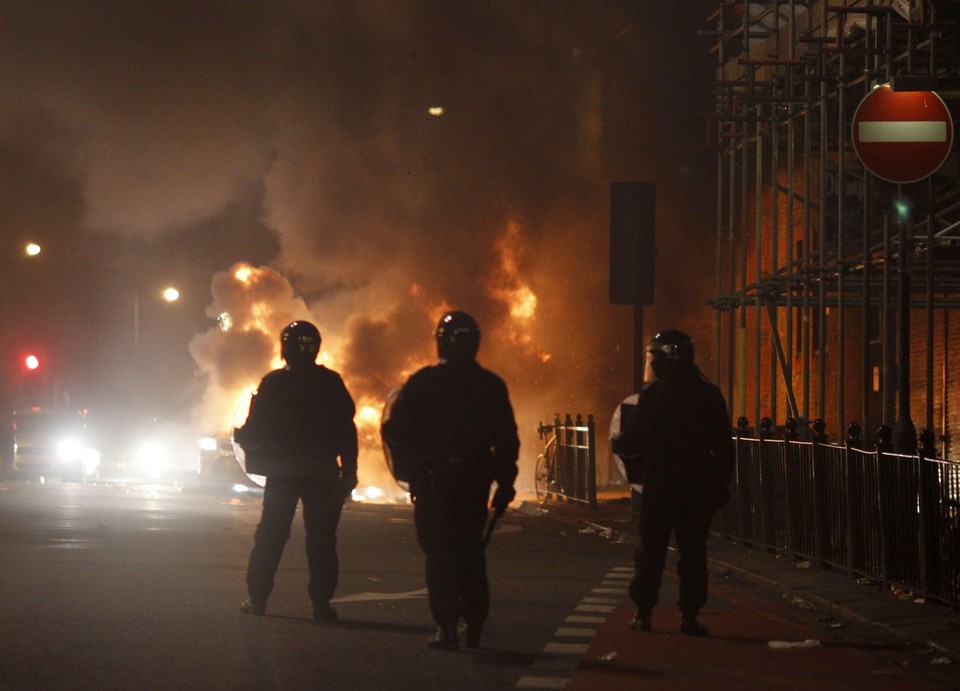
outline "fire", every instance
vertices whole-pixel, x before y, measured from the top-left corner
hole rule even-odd
[[[488,283],[490,296],[506,304],[511,320],[506,326],[504,336],[510,341],[523,347],[527,352],[543,362],[548,361],[552,356],[534,344],[534,338],[531,330],[536,318],[538,299],[536,294],[522,276],[523,249],[521,244],[522,236],[522,227],[518,222],[510,220],[504,233],[496,241],[494,247],[498,261],[492,276]]]
[[[510,304],[510,314],[514,319],[523,320],[532,320],[535,316],[537,304],[537,297],[528,286],[524,285],[515,291],[513,298]]]

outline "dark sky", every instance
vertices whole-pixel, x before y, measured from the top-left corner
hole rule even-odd
[[[484,331],[480,360],[503,375],[512,389],[528,453],[537,437],[529,431],[556,412],[594,413],[604,430],[614,406],[631,391],[631,309],[607,304],[609,182],[640,179],[657,183],[657,306],[647,311],[650,328],[682,325],[706,342],[711,314],[703,305],[712,285],[714,154],[705,147],[713,65],[708,40],[698,37],[714,1],[649,2],[496,0],[489,2],[324,2],[285,0],[262,2],[4,1],[0,6],[0,218],[4,294],[0,353],[8,364],[25,348],[44,350],[52,377],[73,401],[103,410],[128,406],[135,368],[155,410],[213,427],[234,387],[249,386],[269,367],[269,345],[283,319],[308,317],[320,325],[330,365],[344,373],[358,403],[379,406],[386,391],[432,357],[431,328],[444,307],[474,312]],[[230,279],[238,262],[256,267],[259,289]],[[133,366],[133,296],[140,302],[140,364]],[[231,332],[219,331],[215,316],[224,311],[243,314]],[[157,296],[167,283],[181,289],[181,302],[165,305]],[[42,243],[45,252],[29,261],[20,250],[27,239]]]

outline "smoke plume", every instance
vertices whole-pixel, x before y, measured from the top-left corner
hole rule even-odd
[[[277,335],[286,322],[307,317],[321,328],[325,364],[341,372],[357,403],[365,448],[360,474],[381,472],[375,424],[387,392],[435,357],[431,331],[446,308],[473,313],[484,331],[479,360],[506,380],[516,409],[523,444],[521,486],[529,486],[537,450],[536,425],[558,413],[595,414],[601,442],[612,410],[631,390],[632,310],[607,304],[609,182],[619,179],[650,179],[658,184],[658,305],[648,313],[651,324],[693,322],[695,335],[705,334],[703,300],[713,204],[700,187],[713,163],[698,145],[703,127],[697,88],[710,78],[708,60],[676,35],[695,36],[713,2],[641,8],[612,0],[588,3],[390,1],[236,3],[9,1],[0,10],[0,172],[7,188],[0,201],[24,196],[23,185],[50,185],[52,199],[31,227],[92,238],[115,237],[126,250],[101,273],[135,272],[139,280],[171,265],[191,274],[197,292],[209,292],[202,322],[168,348],[189,355],[187,390],[196,394],[190,408],[203,430],[229,428],[238,399],[277,363]],[[44,176],[19,176],[15,155],[43,163]]]

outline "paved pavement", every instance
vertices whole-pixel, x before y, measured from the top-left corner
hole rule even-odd
[[[873,583],[860,583],[846,573],[714,536],[708,546],[711,577],[735,579],[780,595],[798,605],[815,610],[818,617],[842,625],[869,626],[905,645],[928,648],[933,658],[957,673],[960,689],[960,610],[935,603],[924,603],[914,594],[891,591]],[[617,497],[601,502],[595,512],[581,504],[548,503],[546,518],[575,525],[579,531],[591,530],[612,541],[636,544],[636,518],[632,515],[629,497]],[[622,625],[604,632],[618,638],[615,644],[621,651],[640,644],[641,638]],[[533,512],[537,510],[536,502],[525,502],[519,510]]]

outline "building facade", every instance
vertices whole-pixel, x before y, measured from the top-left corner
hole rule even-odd
[[[714,307],[718,382],[728,396],[734,418],[746,417],[751,427],[768,417],[777,428],[796,426],[802,438],[821,419],[828,439],[844,440],[849,423],[859,424],[869,445],[882,425],[890,429],[896,450],[913,453],[920,430],[933,431],[941,458],[960,456],[960,286],[960,157],[952,127],[960,111],[960,3],[941,0],[736,1],[720,2],[705,32],[714,37],[717,62],[713,135],[717,152],[716,281]],[[865,126],[877,89],[891,93],[898,104],[908,95],[926,108],[942,108],[949,116],[945,122],[923,123],[924,135],[901,134],[911,116],[887,115],[888,105]]]

